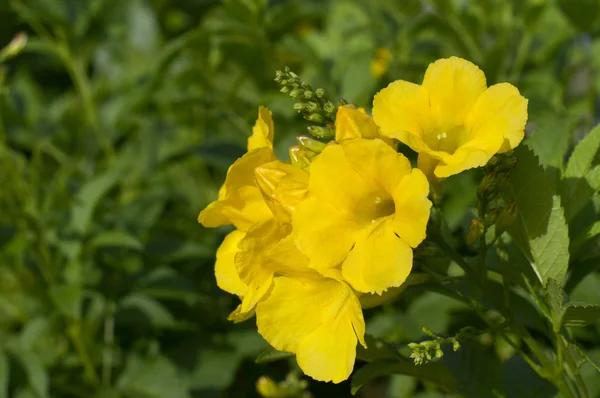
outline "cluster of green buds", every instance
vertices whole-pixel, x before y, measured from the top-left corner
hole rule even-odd
[[[517,216],[517,207],[515,202],[510,200],[505,194],[510,182],[510,172],[515,165],[517,160],[512,154],[499,154],[492,157],[484,169],[485,174],[477,189],[478,209],[478,218],[471,221],[469,232],[466,239],[468,245],[473,246],[478,239],[486,234],[487,230],[495,225],[495,233],[496,237],[500,236],[515,220]]]
[[[277,383],[267,376],[263,376],[259,378],[256,384],[256,388],[259,395],[265,398],[311,398],[312,394],[306,390],[308,386],[307,381],[299,379],[295,373],[289,373],[284,381]]]
[[[434,334],[427,326],[423,326],[422,331],[433,339],[415,343],[409,343],[408,346],[412,352],[410,356],[414,361],[415,365],[420,365],[436,359],[441,359],[444,354],[441,346],[451,344],[454,351],[458,351],[461,347],[460,340],[465,340],[478,334],[478,331],[474,328],[470,326],[460,329],[458,333],[454,336],[444,338]]]
[[[291,98],[295,100],[294,108],[298,113],[302,114],[305,119],[312,123],[308,128],[308,132],[313,136],[320,139],[332,139],[335,134],[334,123],[337,110],[338,107],[326,98],[325,92],[321,87],[315,90],[307,83],[301,80],[296,73],[292,71],[286,66],[283,71],[277,71],[275,81],[282,86],[280,91],[288,94]],[[339,106],[345,105],[347,101],[339,100]]]

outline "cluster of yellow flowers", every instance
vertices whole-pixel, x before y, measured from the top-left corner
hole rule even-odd
[[[359,298],[365,295],[379,295],[388,289],[402,285],[412,269],[413,251],[424,239],[431,206],[428,180],[447,177],[468,169],[485,165],[494,154],[512,149],[523,139],[527,113],[527,101],[513,85],[502,83],[487,88],[484,74],[477,66],[463,59],[453,57],[436,61],[429,66],[421,85],[403,81],[394,82],[374,96],[373,117],[350,105],[341,106],[336,114],[335,139],[319,151],[312,152],[303,147],[290,147],[290,163],[277,160],[273,150],[274,127],[270,110],[261,107],[248,144],[248,152],[231,166],[217,199],[199,214],[199,222],[208,228],[232,224],[237,228],[227,236],[218,250],[215,271],[218,287],[240,297],[241,303],[229,317],[238,323],[255,315],[259,333],[276,349],[294,353],[303,372],[317,380],[339,382],[348,378],[354,366],[357,342],[364,346],[365,325]],[[397,139],[419,153],[418,168],[412,168],[409,160],[395,149]]]

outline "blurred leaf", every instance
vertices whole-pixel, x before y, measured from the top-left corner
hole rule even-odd
[[[186,380],[169,360],[161,356],[154,358],[144,358],[134,355],[128,358],[123,371],[119,377],[116,383],[117,388],[128,398],[191,398],[188,389]]]
[[[569,221],[589,202],[595,190],[599,188],[590,183],[587,175],[591,167],[595,157],[600,147],[600,126],[596,126],[581,142],[578,143],[568,161],[564,175],[564,179],[561,185],[561,193],[565,214],[566,220]]]
[[[356,354],[357,358],[366,362],[372,362],[382,360],[393,360],[402,358],[398,352],[387,343],[368,334],[367,333],[364,337],[367,348],[365,349],[362,345],[358,345]]]
[[[121,299],[119,303],[119,310],[137,310],[146,316],[152,325],[159,327],[168,328],[176,326],[176,321],[173,315],[162,304],[145,294],[134,292]]]
[[[138,251],[143,250],[144,245],[138,238],[123,230],[109,230],[107,231],[103,231],[96,235],[90,242],[91,246],[95,248],[108,247],[120,247]]]
[[[95,209],[102,197],[108,193],[112,187],[116,184],[122,173],[119,169],[114,169],[98,175],[86,183],[80,190],[76,196],[74,205],[71,214],[71,225],[75,233],[84,234],[87,232]]]
[[[548,381],[540,377],[525,361],[522,357],[515,355],[505,361],[503,366],[504,380],[504,385],[507,398],[525,398],[529,397],[542,398],[554,398],[557,392],[555,387]]]
[[[11,239],[15,236],[17,230],[16,228],[12,226],[0,225],[0,248],[9,243]]]
[[[550,277],[560,284],[564,281],[569,261],[569,244],[568,231],[559,197],[553,193],[542,168],[535,156],[527,146],[521,145],[515,152],[518,161],[510,176],[510,188],[518,207],[518,218],[509,230],[515,241],[529,260],[536,274],[545,287]],[[536,196],[530,193],[536,191]]]
[[[33,352],[16,345],[8,347],[8,350],[21,366],[27,377],[28,383],[30,387],[37,396],[39,398],[45,398],[49,397],[49,379],[47,374],[39,357]]]
[[[557,2],[560,9],[568,18],[570,22],[577,26],[581,31],[588,32],[596,23],[600,14],[600,3],[596,0],[558,0]]]
[[[294,354],[289,352],[285,352],[279,351],[272,347],[269,347],[258,355],[254,361],[259,364],[266,363],[283,359],[289,358],[294,356]]]
[[[572,302],[568,302],[565,306],[562,320],[565,327],[582,327],[592,323],[594,323],[600,319],[600,305]]]
[[[453,373],[457,383],[457,390],[468,397],[475,397],[480,398],[502,396],[504,393],[504,387],[502,381],[502,365],[500,361],[493,351],[473,341],[468,341],[462,344],[459,350],[454,352],[450,347],[445,347],[444,351],[444,355],[441,360]]]
[[[379,377],[394,374],[400,374],[412,376],[425,381],[432,383],[444,391],[449,392],[455,392],[457,388],[457,382],[452,374],[445,365],[439,362],[431,362],[417,366],[411,361],[407,359],[398,359],[396,360],[385,360],[372,362],[362,367],[353,374],[351,381],[352,394],[354,395],[367,383]]]
[[[9,398],[8,391],[10,376],[10,372],[9,361],[8,357],[0,347],[0,398]]]
[[[80,286],[71,284],[69,285],[54,285],[50,287],[49,291],[56,307],[63,315],[71,319],[79,319],[81,315],[81,308],[82,290]]]

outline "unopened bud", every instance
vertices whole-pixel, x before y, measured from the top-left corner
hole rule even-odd
[[[275,398],[280,396],[279,390],[276,383],[273,380],[266,376],[262,376],[257,380],[256,387],[257,391],[262,397],[267,398]]]
[[[342,98],[340,98],[339,101],[339,106],[343,106],[348,104],[349,102]]]
[[[473,246],[482,235],[484,232],[484,226],[479,219],[473,219],[470,223],[470,228],[466,238],[466,241],[469,246]]]
[[[308,90],[307,89],[304,93],[304,98],[307,99],[312,99],[314,94],[313,93],[312,91]]]
[[[303,94],[302,89],[296,88],[289,92],[289,96],[294,99],[296,99],[300,97]]]
[[[297,112],[301,112],[305,110],[306,108],[306,104],[298,102],[293,105],[293,109],[297,111]]]
[[[491,227],[491,226],[495,224],[498,217],[498,209],[494,208],[487,214],[484,220],[484,226],[486,229]]]
[[[290,90],[288,89],[290,88],[284,85],[285,84],[288,82],[284,83],[284,81],[282,81],[281,84],[285,86],[280,89],[280,92],[284,93],[288,93]]]
[[[437,359],[441,359],[442,358],[444,354],[442,350],[439,347],[435,352],[435,356]]]
[[[518,215],[518,208],[516,202],[512,202],[507,204],[502,211],[498,217],[496,224],[496,234],[498,235],[505,231],[509,227],[514,223]]]
[[[316,93],[317,98],[321,98],[324,97],[325,93],[324,89],[320,88],[319,88],[315,90],[315,95]]]
[[[307,103],[306,106],[307,111],[311,112],[315,112],[319,110],[319,106],[318,103],[311,101]]]
[[[461,346],[458,340],[454,340],[453,343],[453,351],[458,351],[461,347]]]
[[[492,172],[487,174],[486,174],[480,183],[477,190],[477,197],[481,199],[482,198],[486,198],[491,191],[492,191],[495,181],[496,177],[496,173]]]
[[[509,173],[505,172],[499,172],[496,177],[495,184],[497,192],[498,191],[503,191],[507,189],[509,185],[509,181],[510,177]]]
[[[331,114],[335,113],[336,112],[336,108],[331,102],[327,101],[324,105],[324,109],[326,113]]]
[[[20,53],[23,50],[27,43],[28,38],[25,33],[18,33],[5,48],[0,51],[0,62],[14,57]]]
[[[296,139],[300,147],[307,149],[313,152],[318,153],[322,152],[326,145],[325,143],[319,141],[307,136],[300,136],[296,137]]]
[[[321,124],[324,122],[324,118],[321,114],[317,113],[313,113],[305,117],[305,119],[312,122]]]

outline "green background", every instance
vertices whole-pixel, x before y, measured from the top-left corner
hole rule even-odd
[[[369,1],[249,0],[0,0],[0,48],[19,32],[27,32],[30,40],[21,54],[2,65],[0,92],[0,397],[79,397],[112,398],[256,397],[256,379],[265,374],[279,382],[296,369],[293,359],[256,365],[253,358],[267,347],[251,320],[237,326],[225,320],[239,300],[217,289],[213,274],[214,252],[229,229],[206,230],[196,222],[198,212],[215,198],[228,166],[243,153],[260,104],[274,111],[277,152],[283,160],[296,135],[305,133],[306,123],[292,110],[292,103],[273,80],[276,70],[288,66],[316,88],[321,86],[332,99],[341,98],[370,110],[372,95],[396,78],[419,83],[430,61],[453,55],[472,60],[484,70],[489,84],[506,81],[516,85],[529,102],[528,134],[543,143],[543,128],[561,129],[560,139],[545,143],[551,155],[553,146],[569,147],[597,123],[600,85],[600,2],[593,0]],[[423,338],[422,324],[441,335],[481,321],[457,302],[431,292],[411,288],[396,301],[366,312],[368,333],[402,345]],[[532,390],[519,390],[531,371],[500,344],[481,337],[481,350],[474,353],[468,380],[502,379],[508,397],[532,396]],[[466,173],[455,178],[444,205],[450,226],[459,236],[467,234],[478,174]],[[435,388],[407,376],[393,376],[370,384],[358,394],[363,397],[443,397]],[[572,295],[600,305],[599,276],[592,272]],[[350,383],[327,385],[311,381],[307,389],[316,397],[350,396]],[[374,77],[370,70],[377,48],[387,48],[392,55],[385,75]],[[585,346],[594,352],[600,341],[596,325],[580,333]],[[600,382],[592,370],[586,380],[592,396],[600,394]],[[554,394],[548,384],[529,382],[539,398]],[[494,368],[484,356],[490,353],[507,360]],[[483,398],[485,387],[464,394]],[[562,159],[546,158],[544,163],[562,163]]]

